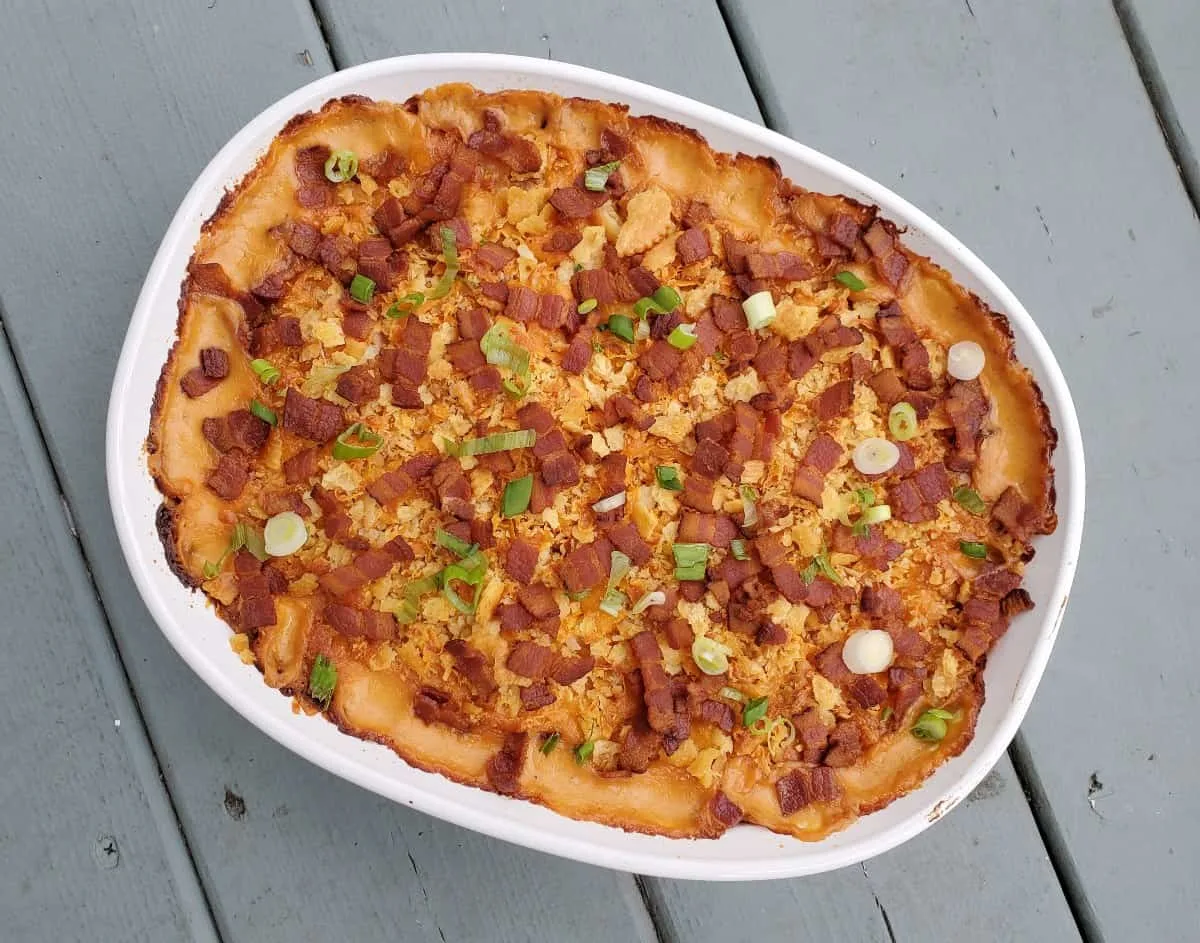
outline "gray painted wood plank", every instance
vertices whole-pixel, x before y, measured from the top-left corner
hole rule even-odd
[[[785,132],[857,166],[933,213],[995,268],[1031,309],[1061,359],[1079,410],[1090,470],[1086,547],[1058,647],[1023,731],[1022,742],[1049,803],[1048,822],[1065,839],[1068,861],[1086,894],[1084,917],[1109,939],[1193,939],[1200,917],[1194,879],[1200,868],[1197,736],[1194,720],[1200,701],[1193,668],[1200,656],[1194,609],[1181,589],[1195,582],[1200,505],[1193,482],[1200,444],[1193,432],[1200,417],[1191,365],[1200,357],[1200,321],[1180,312],[1179,279],[1200,259],[1200,229],[1173,166],[1112,9],[1096,3],[1018,4],[981,0],[887,5],[855,0],[841,4],[732,5],[767,106]],[[794,38],[816,29],[836,39],[796,57]],[[838,94],[813,94],[833,77]]]
[[[221,929],[227,939],[289,940],[310,932],[314,922],[334,927],[354,941],[406,940],[572,939],[577,925],[614,939],[654,939],[652,928],[631,878],[511,848],[379,800],[308,765],[259,734],[211,695],[170,650],[139,601],[116,544],[107,505],[103,466],[104,411],[113,366],[141,278],[174,208],[205,161],[244,121],[276,98],[331,68],[310,10],[284,0],[252,5],[196,3],[93,4],[85,13],[49,2],[32,9],[0,37],[0,67],[9,119],[0,129],[0,156],[14,167],[36,150],[42,186],[3,184],[8,226],[21,235],[0,260],[0,299],[99,586]]]
[[[13,941],[122,939],[159,940],[215,939],[199,887],[114,653],[57,491],[43,446],[4,336],[0,333],[0,464],[0,507],[5,511],[0,547],[0,600],[4,601],[5,655],[0,661],[0,728],[5,732],[6,772],[0,780],[0,913],[4,914],[4,939]]]
[[[1148,84],[1165,132],[1171,137],[1176,156],[1191,192],[1193,202],[1200,200],[1200,58],[1196,56],[1197,38],[1200,34],[1200,5],[1169,0],[1114,0],[1114,5],[1124,22],[1128,38],[1141,66],[1144,82]]]
[[[1074,938],[1075,928],[1007,759],[979,793],[994,798],[964,806],[918,840],[869,865],[811,879],[763,884],[721,885],[642,879],[659,931],[669,940],[765,940],[790,932],[802,939],[889,939],[889,920],[898,940],[950,939],[963,929],[1027,940]],[[337,64],[347,66],[367,58],[431,50],[499,50],[560,58],[641,78],[756,120],[760,117],[715,4],[642,4],[636,17],[614,2],[579,6],[544,1],[497,5],[477,0],[397,20],[390,2],[376,0],[349,5],[320,3]],[[936,864],[940,894],[933,907],[912,899],[911,877]],[[687,55],[656,55],[663,36]],[[988,875],[1003,866],[1003,880]]]

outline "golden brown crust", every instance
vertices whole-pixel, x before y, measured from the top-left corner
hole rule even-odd
[[[179,333],[155,391],[147,449],[151,470],[166,499],[155,520],[171,569],[187,586],[200,586],[235,630],[234,646],[272,685],[318,711],[305,686],[317,654],[336,663],[339,683],[325,714],[343,732],[387,745],[413,766],[538,803],[570,816],[654,834],[715,838],[726,826],[710,805],[719,791],[751,822],[814,841],[910,790],[970,742],[981,703],[986,649],[1009,622],[962,622],[978,592],[973,582],[990,570],[958,554],[958,540],[987,540],[993,560],[1019,573],[1032,534],[1054,530],[1053,431],[1041,392],[1015,358],[1010,322],[901,243],[898,230],[871,206],[795,188],[772,158],[715,153],[699,133],[664,118],[629,115],[627,107],[530,91],[487,93],[449,84],[394,105],[350,95],[290,119],[270,147],[205,220],[192,264],[219,264],[230,284],[215,295],[188,277],[181,288]],[[274,228],[297,219],[356,242],[379,234],[370,217],[387,195],[408,199],[489,117],[499,114],[501,131],[535,143],[541,168],[518,172],[493,153],[481,156],[458,209],[474,238],[526,249],[500,281],[563,297],[573,270],[599,268],[602,245],[683,289],[687,320],[709,317],[714,295],[738,297],[766,286],[775,294],[781,314],[761,339],[793,351],[833,326],[851,338],[790,380],[695,357],[680,391],[655,379],[654,399],[635,404],[654,420],[647,431],[600,421],[604,397],[631,393],[649,340],[633,351],[598,333],[594,361],[578,378],[558,368],[569,337],[499,317],[503,308],[483,296],[471,252],[447,300],[420,308],[434,335],[422,410],[396,410],[383,393],[357,406],[332,389],[337,370],[357,363],[375,371],[380,347],[397,346],[403,328],[379,318],[387,301],[436,282],[441,260],[422,235],[397,250],[395,284],[368,307],[367,340],[352,338],[341,286],[321,266],[291,254]],[[754,482],[783,522],[765,525],[794,561],[810,559],[822,541],[841,540],[831,557],[848,587],[806,578],[834,598],[793,586],[765,565],[757,601],[711,583],[700,602],[679,601],[675,618],[732,648],[729,683],[770,699],[772,723],[810,711],[828,728],[830,746],[804,752],[783,738],[755,738],[741,725],[739,704],[723,702],[737,721],[729,734],[695,706],[724,697],[645,617],[611,619],[597,611],[598,593],[582,604],[560,595],[567,553],[604,533],[588,506],[597,498],[596,455],[626,452],[633,478],[628,518],[656,554],[630,575],[629,594],[671,583],[670,547],[686,509],[653,485],[653,462],[674,464],[693,475],[696,422],[743,410],[752,393],[783,397],[774,410],[785,434],[715,481],[718,514],[739,515],[738,480]],[[498,542],[474,620],[459,615],[436,595],[390,639],[352,637],[329,623],[331,604],[377,613],[399,605],[403,583],[431,573],[433,528],[449,526],[436,488],[382,506],[366,493],[372,480],[476,426],[515,429],[515,406],[475,391],[444,362],[458,310],[481,304],[515,331],[534,356],[541,401],[571,438],[590,435],[580,485],[566,488],[544,513],[505,520],[496,505],[503,478],[468,459],[461,473]],[[929,425],[911,447],[918,467],[950,461],[954,485],[968,481],[990,505],[1008,504],[1007,525],[974,519],[950,500],[930,500],[886,529],[905,546],[904,557],[877,565],[837,522],[845,495],[865,482],[845,461],[827,476],[816,504],[795,498],[790,485],[818,431],[847,448],[867,434],[887,436],[886,405],[855,364],[849,414],[822,416],[816,400],[851,371],[851,352],[876,373],[898,367],[909,349],[884,340],[876,319],[895,302],[914,331],[931,379]],[[281,415],[284,389],[300,390],[385,433],[385,448],[365,462],[333,462],[322,445],[316,475],[297,485],[284,482],[283,463],[314,443],[277,429],[248,457],[245,480],[208,477],[222,454],[202,429],[261,397]],[[690,730],[655,737],[654,757],[643,763],[622,753],[646,715],[634,635],[647,627],[660,646],[677,713],[692,710]],[[391,184],[366,174],[331,189],[317,208],[297,203],[296,154],[313,145],[352,149],[364,160],[397,152],[406,166]],[[912,632],[921,644],[893,664],[921,672],[905,679],[876,674],[886,698],[856,688],[835,649],[850,632],[873,625]],[[255,318],[295,317],[303,345],[266,354],[284,373],[277,389],[262,385],[249,366],[248,291],[284,265],[285,293]],[[517,537],[541,548],[535,578],[552,586],[562,616],[552,627],[499,628],[496,605],[517,596],[518,584],[504,572],[504,551]],[[573,184],[606,128],[629,147],[620,172],[625,192],[578,220],[550,208],[549,192]],[[308,517],[309,542],[296,556],[263,565],[225,553],[234,524],[258,528],[279,500],[297,501]],[[593,671],[565,684],[549,683],[555,703],[523,710],[528,681],[505,666],[519,639],[594,658]],[[944,349],[958,339],[976,340],[988,357],[980,384],[958,384],[967,409],[984,409],[969,443],[951,417]],[[417,560],[337,598],[328,574],[398,537],[413,545]],[[721,240],[731,237],[801,258],[811,274],[782,280],[739,275]],[[204,347],[229,351],[230,374],[195,398],[180,389]],[[482,698],[442,647],[445,639],[466,639],[495,678],[495,690]],[[684,215],[701,196],[705,211],[690,224],[706,232],[713,258],[685,266],[675,247]],[[819,784],[832,768],[833,790],[785,813],[775,782],[792,774]],[[862,586],[891,584],[903,592],[903,617],[871,616],[857,598]],[[945,738],[931,746],[908,733],[918,713],[933,705],[950,709]],[[513,730],[529,733],[513,784],[488,765]],[[317,483],[349,517],[358,551],[323,531],[330,510],[312,496]],[[724,606],[741,598],[769,632],[739,637]],[[246,614],[267,575],[276,582],[268,624]],[[827,240],[839,213],[855,221],[860,237],[840,250]],[[566,252],[545,248],[554,228],[572,229],[583,240]],[[832,279],[841,268],[870,282],[853,296]],[[893,501],[907,471],[877,483]],[[560,731],[563,743],[544,754],[539,735]],[[593,758],[578,764],[573,748],[595,742]],[[908,396],[925,395],[917,363]],[[516,467],[536,475],[540,466],[521,453]]]

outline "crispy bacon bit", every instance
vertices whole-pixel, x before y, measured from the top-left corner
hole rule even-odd
[[[220,379],[206,376],[201,367],[194,367],[182,376],[180,380],[180,387],[189,398],[199,398],[220,384]]]
[[[486,127],[472,133],[467,139],[467,146],[482,153],[495,158],[504,164],[515,173],[524,174],[536,172],[542,165],[541,154],[533,141],[515,134],[505,133],[496,128],[490,129]]]
[[[373,401],[378,397],[380,385],[379,376],[371,366],[361,363],[339,376],[336,386],[336,393],[356,405],[360,405]]]
[[[887,699],[886,690],[872,677],[868,675],[859,675],[848,684],[848,689],[851,696],[862,708],[869,708],[880,705]]]
[[[730,457],[728,451],[716,441],[711,439],[700,439],[692,458],[691,468],[695,474],[708,479],[715,479],[720,476],[729,462]]]
[[[564,217],[570,219],[581,219],[589,216],[603,203],[609,199],[609,195],[606,191],[597,193],[573,186],[556,189],[549,198],[550,204]]]
[[[440,458],[435,455],[418,455],[404,464],[401,468],[387,472],[366,486],[367,492],[381,504],[388,505],[397,501],[415,488],[419,480],[431,474],[432,470],[439,464]]]
[[[723,333],[733,333],[747,330],[748,326],[742,306],[732,298],[718,295],[711,298],[711,307],[714,323]]]
[[[1038,532],[1043,523],[1036,509],[1024,499],[1016,487],[1010,485],[1001,495],[993,506],[991,512],[992,520],[1017,540],[1027,544],[1033,533]]]
[[[356,249],[358,273],[374,281],[378,291],[386,291],[390,289],[392,280],[392,268],[389,263],[393,250],[392,243],[385,237],[367,237],[359,242]]]
[[[631,648],[640,668],[644,700],[647,710],[647,717],[650,727],[660,733],[670,733],[676,729],[676,714],[670,679],[662,665],[662,653],[653,631],[644,629],[630,640]]]
[[[836,214],[829,224],[828,231],[829,237],[840,245],[847,249],[853,249],[861,236],[862,228],[858,220],[847,214]]]
[[[559,684],[569,685],[587,675],[594,666],[594,658],[589,653],[574,657],[556,656],[550,667],[550,677]]]
[[[650,764],[657,756],[662,745],[662,737],[648,726],[645,720],[639,716],[635,721],[622,746],[617,759],[620,768],[636,773],[643,773],[649,768]]]
[[[523,708],[528,711],[537,710],[552,703],[556,700],[556,696],[551,690],[547,683],[539,681],[520,689],[520,696]]]
[[[552,591],[547,585],[540,583],[535,583],[518,588],[518,599],[520,603],[531,615],[533,619],[539,622],[544,622],[557,619],[559,615],[559,608]]]
[[[320,521],[322,528],[330,539],[336,540],[350,533],[353,524],[348,514],[342,507],[333,494],[318,484],[312,487],[312,497],[323,513]]]
[[[800,281],[812,277],[813,271],[800,256],[790,252],[783,251],[774,253],[758,252],[748,252],[745,258],[746,268],[750,276],[755,279],[777,279],[787,281]]]
[[[1033,609],[1035,605],[1030,595],[1025,589],[1017,588],[1005,595],[1000,603],[1000,613],[1002,617],[1006,621],[1022,613]]]
[[[831,385],[818,396],[815,403],[815,410],[819,419],[824,420],[832,419],[846,412],[850,407],[853,401],[853,382],[849,380],[844,380]]]
[[[606,532],[607,537],[617,549],[628,556],[634,566],[642,566],[648,562],[652,555],[652,549],[648,543],[644,541],[633,524],[628,522],[623,522],[610,526]]]
[[[470,486],[457,459],[447,457],[432,470],[431,479],[438,496],[440,506],[443,511],[465,521],[470,521],[475,516],[472,502],[473,494]]]
[[[888,618],[900,615],[902,600],[898,591],[883,583],[871,585],[864,585],[861,594],[860,608],[863,613],[878,618]]]
[[[250,453],[258,452],[268,441],[271,425],[246,410],[235,410],[224,417],[206,417],[202,424],[202,434],[219,452],[225,453],[237,448]]]
[[[811,707],[798,714],[793,715],[792,722],[796,732],[796,744],[802,760],[806,763],[813,764],[819,763],[827,747],[829,730],[821,720],[819,711],[815,708]]]
[[[456,670],[470,682],[480,696],[486,698],[498,688],[494,678],[490,661],[480,652],[466,641],[456,638],[448,641],[443,649],[454,658]]]
[[[553,650],[546,646],[522,639],[513,645],[506,660],[507,669],[517,675],[532,679],[543,680],[547,677],[555,656]]]
[[[606,538],[599,538],[595,541],[580,546],[563,557],[559,565],[559,573],[568,591],[574,593],[592,588],[609,576],[611,561],[611,545]]]
[[[509,575],[518,582],[524,584],[529,584],[532,580],[538,559],[539,551],[538,547],[532,543],[517,537],[508,547],[505,563],[505,568]]]
[[[810,770],[796,768],[776,781],[776,791],[781,811],[785,816],[794,814],[814,802],[833,801],[841,795],[841,791],[831,770],[819,767]]]
[[[713,482],[697,475],[689,475],[685,477],[683,490],[679,495],[680,503],[701,512],[711,513],[715,510],[714,501],[714,486]]]
[[[245,452],[236,449],[221,455],[216,466],[206,479],[207,486],[220,497],[230,501],[237,499],[241,494],[250,477],[249,460]]]
[[[675,617],[664,622],[662,626],[664,634],[669,645],[679,651],[689,651],[694,640],[694,633],[689,623],[683,618]]]
[[[323,615],[326,622],[341,634],[348,637],[362,637],[376,641],[388,640],[394,636],[396,628],[395,618],[391,614],[369,609],[360,609],[337,603],[328,603],[325,607]]]
[[[334,404],[304,396],[293,388],[289,388],[286,394],[282,420],[282,428],[297,435],[319,443],[327,442],[337,436],[344,426],[343,410]]]
[[[609,397],[604,406],[605,426],[612,426],[627,422],[635,428],[644,431],[654,424],[654,418],[646,413],[633,398],[623,393],[619,393]]]
[[[852,766],[862,755],[863,751],[861,727],[855,722],[851,721],[841,721],[835,727],[830,736],[831,745],[823,760],[826,767],[839,767]],[[874,680],[866,676],[860,676],[868,680]]]
[[[681,233],[676,240],[676,248],[680,261],[684,265],[689,265],[712,256],[712,249],[706,232],[700,228],[690,228]]]
[[[322,235],[319,229],[314,225],[305,221],[289,220],[279,227],[278,233],[283,237],[291,251],[306,259],[317,260],[317,251]]]
[[[980,437],[983,423],[988,414],[989,406],[981,385],[978,380],[953,382],[946,400],[946,408],[954,430],[954,452],[947,460],[947,464],[953,471],[968,471],[978,459]]]
[[[294,169],[299,185],[296,195],[298,203],[305,208],[321,208],[332,202],[334,189],[332,183],[325,178],[324,165],[330,154],[329,148],[323,145],[314,145],[297,151],[294,158]]]
[[[536,316],[540,294],[523,285],[515,285],[510,287],[504,312],[505,316],[524,324]]]
[[[271,595],[268,577],[262,574],[258,566],[258,562],[249,554],[239,554],[235,558],[235,569],[238,573],[237,582],[240,599],[239,619],[242,630],[249,632],[275,623],[277,617],[274,602]],[[239,565],[243,556],[254,562],[252,567]]]
[[[874,374],[867,382],[881,402],[889,406],[906,398],[907,389],[900,377],[899,372],[893,368],[888,368]]]
[[[452,702],[448,694],[428,686],[422,686],[413,700],[413,712],[416,717],[426,724],[438,723],[462,731],[470,729],[470,722]]]
[[[867,229],[862,238],[873,255],[876,268],[886,281],[894,288],[899,288],[909,267],[907,256],[898,247],[893,232],[889,225],[877,219]]]
[[[652,381],[659,381],[668,378],[679,369],[682,353],[664,340],[656,340],[638,358],[638,363]]]
[[[530,613],[519,603],[511,602],[501,603],[497,608],[496,613],[502,630],[511,631],[524,629],[533,623],[533,619]]]

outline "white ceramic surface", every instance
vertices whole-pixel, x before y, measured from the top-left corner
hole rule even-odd
[[[812,874],[839,868],[881,853],[916,835],[967,796],[1003,754],[1030,704],[1060,626],[1079,552],[1084,512],[1084,455],[1074,406],[1058,364],[1032,318],[1008,288],[975,255],[932,219],[882,186],[822,154],[743,119],[659,89],[597,71],[546,60],[486,54],[430,54],[377,61],[327,76],[293,93],[252,120],[211,161],[183,200],[156,254],[134,311],[113,384],[107,426],[107,467],[111,504],[121,544],[138,588],[161,629],[185,661],[224,700],[256,726],[303,757],[370,790],[439,817],[509,841],[602,866],[667,877],[718,880],[763,879]],[[160,497],[147,471],[143,447],[155,384],[174,337],[178,292],[202,221],[213,212],[224,188],[239,180],[290,117],[347,93],[400,101],[433,85],[464,80],[486,90],[525,87],[628,104],[633,112],[658,114],[699,130],[718,149],[774,156],[790,179],[809,189],[841,193],[880,206],[885,216],[909,228],[906,244],[943,265],[964,285],[1011,319],[1019,355],[1038,380],[1061,438],[1056,455],[1059,529],[1041,540],[1024,582],[1038,606],[1018,619],[990,656],[985,675],[987,694],[973,742],[962,755],[943,765],[920,789],[819,843],[805,843],[755,827],[737,827],[717,841],[665,839],[567,819],[541,807],[467,787],[409,767],[386,748],[342,735],[322,718],[293,714],[289,700],[265,685],[257,669],[243,664],[228,646],[229,627],[170,573],[153,524]]]

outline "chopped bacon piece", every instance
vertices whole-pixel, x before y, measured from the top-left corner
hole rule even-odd
[[[786,816],[792,815],[814,802],[831,801],[839,797],[841,792],[830,770],[818,767],[811,770],[796,768],[776,780],[776,791],[781,813]]]
[[[676,238],[676,248],[680,261],[684,265],[688,265],[706,258],[712,255],[712,249],[706,232],[700,228],[692,228],[686,230]]]
[[[636,773],[643,773],[648,769],[650,764],[657,756],[662,744],[662,736],[650,728],[644,719],[639,716],[628,733],[618,755],[618,765],[623,769]]]
[[[520,696],[523,708],[528,711],[537,710],[552,703],[556,700],[556,696],[550,689],[549,685],[543,681],[538,681],[520,689]]]
[[[518,582],[524,584],[529,584],[532,580],[538,559],[539,551],[538,547],[529,541],[517,537],[508,547],[505,564],[505,568],[509,575]]]
[[[928,390],[933,384],[929,354],[923,343],[919,340],[911,343],[901,349],[901,368],[907,385],[914,390]]]
[[[718,580],[725,583],[731,590],[736,589],[745,582],[760,571],[761,567],[756,561],[750,560],[739,561],[731,556],[727,556],[712,569],[712,575]]]
[[[995,641],[993,634],[984,626],[973,624],[967,626],[961,633],[955,644],[973,662],[977,662],[986,655]]]
[[[536,621],[542,622],[548,620],[557,619],[559,612],[559,607],[550,588],[543,583],[535,583],[518,588],[518,600]]]
[[[509,602],[500,604],[497,608],[496,613],[502,630],[520,630],[529,626],[533,621],[531,614],[519,603]]]
[[[352,526],[351,518],[331,492],[317,484],[312,487],[312,497],[322,511],[320,522],[323,529],[328,537],[335,540],[350,533]]]
[[[898,303],[892,302],[878,310],[876,317],[876,325],[882,334],[886,343],[890,346],[899,349],[918,341],[918,337],[910,325]]]
[[[708,479],[715,479],[720,476],[729,462],[729,452],[714,439],[700,439],[692,458],[691,468],[694,473]]]
[[[287,220],[279,229],[279,233],[285,240],[291,251],[304,258],[311,260],[315,260],[317,256],[317,251],[322,235],[319,229],[311,223],[301,221]]]
[[[682,353],[667,342],[662,340],[653,342],[638,358],[638,363],[652,381],[664,380],[673,374],[679,369]]]
[[[797,496],[808,500],[818,505],[823,504],[824,477],[818,470],[808,465],[797,466],[792,483],[792,492]]]
[[[479,695],[486,698],[496,690],[497,686],[489,659],[466,641],[456,638],[448,641],[443,649],[454,658],[456,670],[472,684]]]
[[[854,677],[843,661],[842,654],[843,642],[833,642],[815,656],[813,663],[819,673],[836,684],[846,683]],[[817,585],[815,580],[813,585]]]
[[[761,646],[770,645],[781,645],[786,643],[788,639],[788,634],[785,628],[772,620],[765,620],[760,625],[755,635],[756,643]]]
[[[925,501],[935,505],[940,500],[951,497],[950,483],[943,463],[935,462],[924,466],[914,474],[913,480]]]
[[[224,417],[206,417],[202,424],[202,434],[218,451],[224,453],[236,448],[251,453],[258,452],[268,441],[271,425],[246,410],[235,410]]]
[[[579,463],[575,456],[564,450],[560,450],[550,455],[542,462],[541,471],[541,477],[547,486],[553,488],[563,485],[573,485],[579,483]]]
[[[631,267],[626,274],[638,297],[645,297],[652,296],[661,286],[659,279],[650,271],[639,265]]]
[[[760,562],[768,568],[783,564],[786,560],[786,550],[779,535],[775,534],[763,534],[753,539],[752,544]]]
[[[735,720],[734,711],[727,703],[708,698],[696,702],[693,712],[695,718],[711,724],[727,734],[732,732]]]
[[[568,253],[582,240],[582,234],[577,230],[569,228],[556,228],[543,240],[542,247],[544,251]]]
[[[815,364],[817,359],[808,348],[804,341],[793,341],[788,346],[788,373],[794,379],[801,379]]]
[[[426,724],[438,723],[464,732],[470,728],[470,723],[457,707],[452,703],[448,694],[428,686],[422,686],[413,700],[413,714]]]
[[[888,368],[874,374],[867,382],[881,402],[888,406],[905,399],[907,391],[898,371],[893,368]]]
[[[338,394],[349,401],[358,405],[374,401],[378,397],[380,385],[379,376],[373,368],[365,364],[361,364],[356,366],[339,376],[336,386],[336,390]]]
[[[275,623],[277,617],[274,602],[271,596],[268,578],[256,571],[238,575],[237,582],[240,599],[239,616],[240,625],[243,631],[252,631]]]
[[[540,296],[537,292],[523,285],[515,285],[510,287],[504,312],[505,316],[521,323],[525,323],[533,319],[536,315]]]
[[[701,819],[704,824],[705,834],[717,835],[738,824],[743,819],[743,811],[738,805],[728,798],[724,792],[717,790],[709,800],[701,814]]]
[[[1033,609],[1035,605],[1029,593],[1024,588],[1017,588],[1005,595],[1000,603],[1000,611],[1002,618],[1006,621],[1022,613]]]
[[[515,642],[510,650],[506,660],[507,669],[517,675],[528,678],[540,680],[545,679],[555,658],[553,650],[548,647],[526,640]]]
[[[752,251],[746,254],[745,259],[746,268],[750,276],[755,279],[778,279],[786,281],[800,281],[812,277],[813,271],[798,254],[785,251],[770,253]]]
[[[225,378],[229,372],[229,358],[227,353],[224,349],[216,347],[205,347],[200,352],[200,369],[207,378],[219,380]]]
[[[647,709],[647,717],[650,727],[660,733],[674,732],[676,725],[676,714],[670,679],[663,668],[661,648],[652,630],[644,630],[629,640],[640,669],[643,689],[643,699]]]
[[[734,333],[747,330],[748,324],[742,306],[733,299],[720,295],[712,297],[711,306],[714,323],[723,333]]]
[[[447,458],[439,463],[432,471],[431,478],[438,497],[441,510],[465,521],[469,521],[474,518],[473,493],[457,459]]]
[[[505,795],[515,795],[519,789],[521,772],[523,767],[528,734],[523,731],[506,733],[501,749],[486,762],[486,774],[489,784],[498,792]]]
[[[874,617],[883,618],[900,615],[902,599],[898,591],[887,585],[883,583],[863,586],[861,594],[860,608],[863,613]]]
[[[250,477],[249,459],[245,452],[236,449],[222,454],[217,464],[206,480],[208,487],[220,497],[226,500],[235,500],[240,496]]]
[[[863,708],[870,708],[882,704],[887,698],[886,690],[872,677],[868,675],[861,675],[854,678],[847,686],[849,692],[852,698]]]
[[[562,361],[562,368],[571,373],[581,375],[590,363],[593,352],[590,337],[580,334],[573,339],[568,346]]]
[[[609,542],[605,539],[599,539],[588,544],[581,545],[564,556],[559,565],[559,573],[568,591],[574,593],[592,588],[609,575],[611,563],[610,555],[611,551]]]
[[[737,275],[746,271],[746,264],[747,254],[753,250],[752,244],[735,238],[728,233],[723,233],[723,247],[726,261],[730,270]]]
[[[592,192],[574,186],[555,189],[549,199],[550,204],[563,216],[569,219],[579,219],[589,216],[603,203],[609,199],[609,195],[605,192]]]
[[[357,245],[356,253],[358,273],[373,281],[377,290],[381,292],[391,289],[392,269],[389,263],[393,250],[391,242],[384,236],[363,238]]]
[[[831,239],[847,249],[853,249],[861,236],[862,228],[860,222],[852,216],[843,213],[835,215],[828,227],[828,234]]]
[[[802,464],[810,466],[823,475],[833,470],[841,460],[844,454],[844,449],[833,437],[825,433],[821,433],[815,437],[808,447],[802,460]]]
[[[831,385],[818,396],[815,402],[815,410],[819,419],[828,420],[836,417],[846,412],[851,406],[853,399],[853,382],[849,380],[843,380]]]
[[[689,623],[684,618],[675,617],[664,622],[662,627],[668,643],[674,650],[689,652],[694,640],[694,633]]]
[[[485,127],[470,134],[466,142],[468,147],[499,160],[515,173],[524,174],[535,172],[541,168],[542,164],[541,154],[533,141],[515,134],[502,132],[498,127],[491,128]]]
[[[820,718],[820,712],[813,706],[798,714],[792,715],[792,722],[796,732],[796,744],[802,760],[813,765],[819,762],[827,747],[829,730]]]
[[[782,595],[791,603],[805,602],[808,595],[807,589],[797,569],[792,564],[782,563],[771,568],[772,579]]]
[[[636,428],[642,431],[649,429],[654,423],[654,418],[645,412],[634,399],[622,393],[612,395],[606,402],[604,408],[605,426],[613,426],[623,422],[628,422]]]
[[[201,367],[194,367],[185,373],[180,380],[180,387],[189,398],[199,398],[220,384],[221,379],[207,376]]]
[[[605,531],[608,538],[616,548],[629,557],[634,566],[642,566],[650,560],[652,553],[650,545],[644,541],[633,524],[628,522],[622,522],[611,526]]]
[[[1002,598],[1020,585],[1021,579],[1020,575],[999,565],[988,565],[973,579],[972,590],[976,595],[988,595],[997,598]]]
[[[457,314],[457,320],[460,338],[478,341],[486,332],[491,325],[491,319],[486,309],[479,306],[461,309]]]
[[[594,658],[589,653],[573,657],[557,656],[552,663],[549,670],[550,677],[559,684],[568,685],[573,683],[588,674],[594,666]]]
[[[329,148],[323,145],[315,145],[298,150],[294,157],[294,169],[299,185],[296,196],[300,205],[307,208],[320,208],[331,202],[333,197],[333,184],[324,177],[324,165],[330,154]]]
[[[543,437],[554,428],[555,422],[553,415],[545,406],[536,402],[531,402],[520,408],[517,414],[519,422],[523,428],[533,428],[539,437]]]
[[[320,443],[327,442],[337,436],[344,426],[343,412],[341,408],[331,403],[306,397],[293,388],[289,388],[286,394],[282,420],[282,428],[304,438]]]
[[[377,641],[390,639],[395,635],[396,625],[394,616],[388,613],[370,609],[360,609],[337,603],[327,603],[323,613],[324,620],[341,634],[348,637],[362,637]]]
[[[713,482],[698,475],[689,475],[685,478],[683,491],[679,495],[680,502],[686,506],[702,512],[710,513],[714,511],[714,487]]]
[[[984,421],[988,414],[989,406],[981,385],[977,380],[956,382],[952,384],[946,400],[946,408],[954,430],[954,440],[955,450],[946,463],[955,471],[967,471],[977,462],[980,435]]]
[[[823,760],[824,764],[829,767],[843,767],[853,765],[862,755],[863,751],[861,727],[854,721],[840,721],[835,727],[830,736],[831,745]],[[858,676],[860,680],[866,676]]]
[[[996,501],[991,510],[992,519],[1017,540],[1028,543],[1032,534],[1041,524],[1036,511],[1031,504],[1025,501],[1015,486],[1009,486]]]

